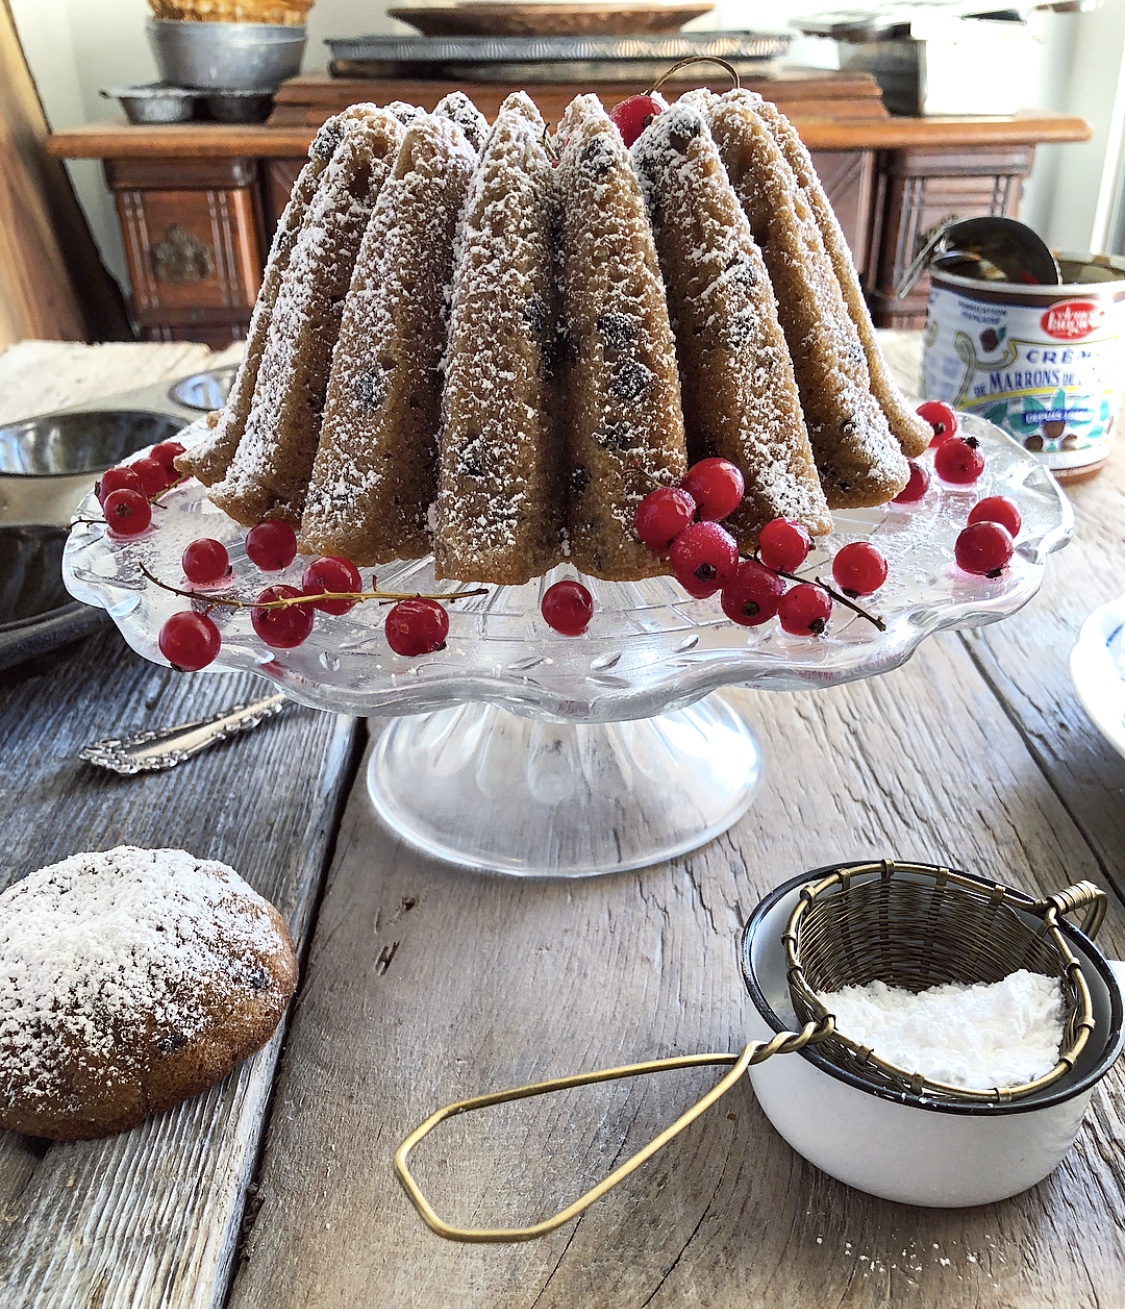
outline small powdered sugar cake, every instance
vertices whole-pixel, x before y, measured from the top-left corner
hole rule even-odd
[[[451,118],[422,114],[410,124],[375,210],[355,269],[332,367],[322,432],[301,527],[301,550],[345,556],[361,566],[423,555],[431,548],[428,512],[437,490],[437,443],[441,395],[439,367],[446,343],[446,311],[456,226],[477,156],[462,130]]]
[[[692,106],[679,104],[653,120],[634,145],[633,154],[646,194],[675,328],[689,457],[693,460],[719,455],[742,469],[746,490],[742,504],[725,523],[743,548],[752,549],[764,524],[777,516],[801,521],[814,535],[831,530],[831,519],[809,444],[793,370],[765,265],[703,118]]]
[[[273,313],[292,253],[324,171],[343,140],[348,120],[364,117],[370,106],[357,105],[325,121],[309,147],[309,160],[300,173],[276,229],[248,331],[245,352],[227,401],[206,439],[179,456],[175,463],[181,473],[194,476],[208,487],[225,477],[246,427]]]
[[[374,205],[405,129],[388,111],[367,107],[366,112],[344,122],[344,136],[321,178],[278,292],[246,427],[225,478],[211,490],[211,499],[235,520],[248,526],[270,516],[298,526],[317,445],[333,350],[354,265]]]
[[[269,1039],[296,987],[298,965],[288,931],[278,912],[224,863],[199,860],[183,851],[122,846],[104,853],[82,853],[35,872],[0,895],[0,1127],[57,1140],[88,1139],[128,1129],[213,1085]]]
[[[557,173],[562,214],[561,269],[562,298],[567,337],[566,389],[569,466],[569,546],[571,562],[586,574],[629,581],[667,570],[666,562],[640,542],[633,525],[636,506],[651,488],[650,477],[669,486],[681,480],[687,464],[674,341],[645,202],[628,150],[595,96],[581,96],[568,108],[558,135],[564,143]]]
[[[823,488],[830,507],[856,507],[883,504],[903,489],[910,474],[903,453],[872,393],[865,353],[811,210],[791,168],[750,99],[736,90],[717,99],[708,112],[709,124],[729,176],[749,220],[751,231],[763,254],[777,300],[779,317],[791,353],[807,426]]]
[[[557,391],[550,373],[557,331],[557,309],[551,243],[555,211],[554,170],[543,144],[544,124],[531,100],[523,92],[504,101],[472,179],[455,252],[453,298],[443,394],[435,559],[438,576],[502,584],[522,584],[558,563],[563,516],[563,477]]]

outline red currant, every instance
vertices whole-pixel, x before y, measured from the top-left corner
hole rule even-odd
[[[965,571],[977,575],[991,577],[999,576],[1008,563],[1013,553],[1013,538],[1007,528],[998,522],[983,520],[969,525],[960,532],[955,543],[955,556],[958,566]]]
[[[971,509],[967,520],[970,525],[983,521],[990,521],[1003,525],[1014,539],[1019,535],[1022,525],[1022,517],[1019,509],[1010,498],[1002,496],[995,496],[982,499]]]
[[[264,643],[272,648],[288,649],[298,646],[306,640],[312,630],[314,619],[313,604],[305,603],[276,608],[252,608],[251,621],[255,631]],[[265,589],[257,598],[257,605],[264,605],[277,600],[296,598],[302,594],[297,588],[287,585],[276,585]]]
[[[929,487],[930,481],[929,473],[925,465],[913,459],[909,459],[908,464],[910,471],[909,479],[905,487],[894,499],[894,503],[915,503],[922,500]]]
[[[794,635],[819,636],[824,632],[830,617],[832,605],[830,596],[819,586],[809,583],[799,583],[788,590],[781,598],[778,611],[780,625],[786,632]]]
[[[874,545],[866,541],[856,541],[843,546],[835,556],[832,567],[833,577],[844,593],[852,597],[871,594],[880,588],[886,580],[888,569],[886,559]]]
[[[245,539],[247,557],[262,571],[279,571],[289,566],[297,555],[297,536],[288,524],[275,520],[267,520],[250,529]]]
[[[722,589],[721,604],[724,613],[735,623],[745,626],[755,626],[766,622],[776,614],[784,591],[784,585],[776,573],[756,561],[740,561],[733,577]]]
[[[320,595],[326,592],[342,593],[360,593],[363,589],[359,569],[348,559],[330,556],[316,559],[306,567],[302,576],[301,590],[307,595]],[[349,611],[355,604],[356,600],[340,599],[330,599],[316,602],[314,607],[332,615],[341,615]]]
[[[439,603],[431,599],[417,597],[398,602],[388,611],[385,622],[385,633],[388,644],[394,653],[405,656],[415,656],[432,653],[444,648],[449,628],[448,614]]]
[[[181,560],[183,572],[188,581],[196,585],[210,585],[228,578],[231,573],[228,552],[221,542],[208,538],[202,538],[193,541],[184,549]]]
[[[959,422],[955,411],[948,404],[938,401],[927,401],[918,407],[916,412],[933,428],[933,437],[930,443],[931,447],[942,444],[948,438],[956,435],[959,427]]]
[[[99,502],[104,505],[105,498],[114,491],[122,489],[134,490],[141,495],[145,494],[143,484],[131,467],[117,466],[109,469],[105,472],[95,485],[95,493]]]
[[[221,645],[220,633],[212,619],[207,615],[191,611],[181,611],[170,616],[161,627],[158,637],[159,650],[177,671],[197,671],[209,665],[218,655]]]
[[[958,485],[969,485],[979,478],[985,466],[985,459],[979,448],[979,442],[971,436],[966,438],[954,437],[945,440],[938,448],[934,455],[935,470],[940,478],[947,483]]]
[[[635,528],[641,541],[651,549],[659,553],[666,552],[675,538],[693,521],[696,509],[696,502],[686,490],[676,487],[660,487],[644,497],[637,506],[634,517]]]
[[[154,445],[148,456],[157,461],[165,470],[168,484],[177,481],[181,476],[174,464],[174,459],[184,452],[185,448],[179,441],[171,440]]]
[[[103,504],[103,510],[110,534],[116,537],[132,537],[144,532],[151,522],[152,513],[149,501],[144,494],[126,487],[112,492],[107,495]]]
[[[619,130],[626,147],[631,147],[651,120],[663,112],[663,107],[650,95],[633,95],[615,105],[609,112],[609,116]]]
[[[812,546],[811,536],[803,524],[796,520],[779,518],[770,521],[762,529],[759,537],[758,552],[762,563],[768,568],[793,572],[804,562]]]
[[[163,465],[155,459],[149,456],[145,456],[135,460],[129,466],[141,481],[145,494],[150,498],[167,488],[169,481],[168,473]]]
[[[592,596],[586,587],[574,580],[564,580],[551,585],[542,597],[541,610],[543,618],[552,629],[566,636],[580,636],[586,631],[594,612],[594,606]]]
[[[734,538],[715,522],[697,522],[689,525],[673,542],[669,553],[675,577],[689,594],[696,598],[706,598],[725,586],[733,576],[738,563],[738,549]]]
[[[683,487],[695,501],[700,519],[708,521],[720,521],[733,512],[742,502],[745,487],[743,474],[737,466],[724,459],[716,457],[702,460],[694,464],[688,471],[682,483]]]

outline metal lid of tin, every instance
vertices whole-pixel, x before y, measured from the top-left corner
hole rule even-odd
[[[1025,298],[1029,304],[1045,299],[1053,300],[1110,294],[1116,300],[1125,293],[1125,256],[1083,254],[1070,252],[1055,252],[1062,280],[1054,285],[1032,285],[1015,282],[991,281],[964,275],[938,263],[930,268],[931,281],[944,286],[963,288],[979,298],[990,298],[990,293],[1010,302],[1014,297]]]
[[[1062,274],[1052,252],[1034,230],[1016,220],[1002,216],[991,215],[961,220],[951,220],[935,228],[895,285],[896,297],[906,296],[928,266],[939,267],[952,260],[963,268],[965,277],[980,281],[1007,281],[1024,285],[1058,285],[1062,280]]]

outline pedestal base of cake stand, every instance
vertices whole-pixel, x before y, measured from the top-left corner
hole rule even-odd
[[[761,776],[761,752],[745,721],[720,694],[713,694],[693,706],[647,719],[609,723],[561,723],[519,716],[490,705],[474,703],[394,720],[381,736],[367,766],[368,790],[377,813],[404,841],[431,856],[472,869],[519,876],[573,878],[613,873],[650,865],[693,850],[728,828],[746,811]]]

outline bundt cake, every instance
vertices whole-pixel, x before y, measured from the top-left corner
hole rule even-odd
[[[645,577],[666,570],[662,559],[643,545],[632,528],[636,506],[655,483],[674,484],[686,473],[687,461],[675,350],[665,295],[644,198],[627,148],[595,95],[579,97],[569,109],[558,177],[562,216],[560,249],[563,310],[567,337],[564,371],[569,479],[569,558],[583,572],[619,580]]]
[[[478,156],[454,118],[423,113],[410,123],[376,207],[355,271],[332,364],[322,430],[301,527],[302,551],[343,556],[364,565],[426,554],[431,546],[427,514],[437,491],[437,438],[441,400],[439,368],[446,340],[446,290],[450,282],[456,224]]]
[[[865,354],[818,227],[794,173],[750,99],[735,90],[709,103],[709,124],[729,176],[749,220],[751,231],[762,252],[777,301],[779,317],[789,349],[817,467],[830,508],[885,504],[904,487],[909,475],[906,460],[872,391]]]
[[[278,227],[238,379],[217,425],[176,463],[208,484],[212,500],[244,525],[278,517],[300,528],[300,548],[368,565],[433,552],[438,576],[507,585],[524,583],[563,560],[594,576],[627,581],[669,570],[666,559],[641,544],[633,523],[635,507],[654,485],[675,485],[691,461],[717,454],[740,466],[748,493],[729,525],[745,550],[771,517],[797,518],[814,535],[831,529],[829,508],[884,503],[906,485],[907,462],[930,438],[887,374],[842,236],[802,143],[777,109],[748,93],[699,91],[654,117],[630,151],[594,95],[574,99],[552,140],[533,102],[523,92],[506,99],[491,130],[468,96],[454,91],[429,115],[410,105],[354,106],[321,129]]]
[[[207,438],[179,457],[178,469],[209,486],[224,478],[247,424],[272,316],[293,250],[304,224],[323,172],[342,142],[350,122],[367,118],[370,106],[358,104],[324,122],[309,148],[309,161],[301,171],[275,231],[248,332],[245,352],[223,410]]]
[[[223,481],[211,487],[211,499],[235,520],[249,526],[269,516],[299,525],[318,443],[332,357],[355,261],[375,202],[404,133],[399,120],[387,111],[374,109],[345,123],[343,138],[324,171],[283,277],[271,318],[246,427]]]
[[[438,576],[517,585],[543,573],[559,561],[564,523],[562,427],[558,419],[558,389],[554,371],[558,325],[558,307],[551,246],[557,218],[553,166],[544,144],[545,126],[531,99],[521,92],[504,101],[473,176],[455,252],[453,291],[439,442],[439,484],[433,549]]]
[[[777,307],[762,258],[702,116],[691,105],[676,105],[653,121],[632,150],[645,189],[674,324],[690,461],[718,455],[744,470],[745,492],[742,504],[724,523],[743,547],[753,547],[764,524],[776,517],[793,518],[819,534],[830,530],[831,520],[806,432],[791,359],[778,320]]]

